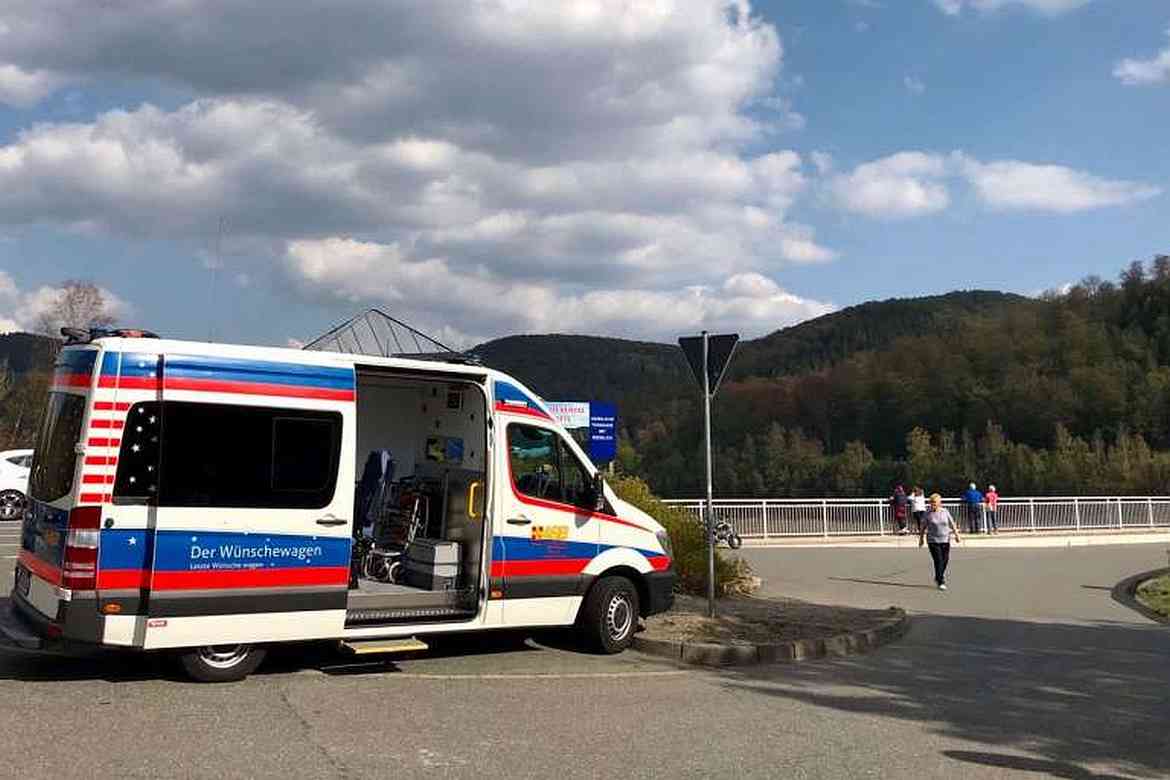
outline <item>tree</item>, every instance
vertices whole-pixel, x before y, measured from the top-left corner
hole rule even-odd
[[[96,328],[110,327],[116,320],[113,314],[113,303],[104,291],[91,282],[82,280],[67,280],[56,293],[49,308],[38,317],[36,326],[39,333],[53,337],[59,336],[61,327]]]

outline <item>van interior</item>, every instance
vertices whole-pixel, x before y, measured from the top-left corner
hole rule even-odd
[[[360,366],[357,373],[357,434],[353,553],[347,607],[347,627],[421,620],[456,620],[474,617],[481,599],[485,540],[487,413],[485,395],[479,385],[456,376],[440,380]]]

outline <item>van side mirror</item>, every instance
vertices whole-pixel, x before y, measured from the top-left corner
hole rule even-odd
[[[593,475],[591,490],[593,502],[593,510],[599,512],[604,510],[606,506],[606,499],[604,489],[604,479],[602,473],[599,471]]]

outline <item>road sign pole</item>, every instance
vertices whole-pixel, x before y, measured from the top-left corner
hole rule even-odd
[[[708,616],[713,619],[716,615],[715,602],[715,521],[713,511],[713,489],[711,433],[711,405],[710,380],[708,368],[709,346],[708,332],[703,331],[703,372],[704,384],[703,388],[706,466],[706,504],[708,548]]]
[[[724,334],[712,336],[704,330],[700,336],[679,338],[679,345],[703,392],[706,483],[705,517],[708,547],[708,617],[715,617],[715,519],[713,505],[712,450],[711,441],[711,401],[720,384],[739,338],[738,334]]]

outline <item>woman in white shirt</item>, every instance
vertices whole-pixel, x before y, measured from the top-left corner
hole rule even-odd
[[[955,543],[961,542],[957,527],[949,511],[942,507],[942,500],[940,495],[936,493],[930,496],[930,511],[926,512],[924,525],[919,532],[920,548],[927,541],[934,566],[936,586],[941,590],[946,590],[945,574],[949,561],[950,544],[952,537]]]
[[[915,524],[915,528],[917,533],[921,534],[927,509],[927,502],[922,486],[915,486],[910,497],[912,514]]]

